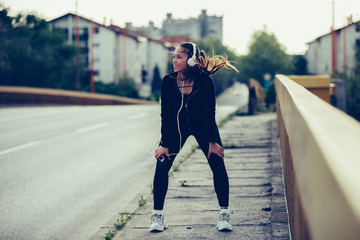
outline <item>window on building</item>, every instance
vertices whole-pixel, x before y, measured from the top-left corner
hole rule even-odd
[[[99,32],[99,27],[95,27],[94,29],[94,33],[98,34]]]
[[[88,40],[89,37],[88,30],[87,28],[79,28],[79,40],[83,40],[84,41]],[[74,27],[73,29],[73,35],[72,37],[75,42],[76,36],[76,31]]]
[[[80,54],[82,55],[86,55],[86,57],[89,53],[89,48],[85,47],[81,47],[80,50]],[[87,46],[87,44],[84,45]]]
[[[356,24],[356,32],[360,32],[360,22],[359,20]]]
[[[88,56],[84,55],[80,55],[79,58],[80,63],[85,65],[86,67],[89,63],[89,59]]]
[[[98,70],[94,70],[94,76],[100,76],[100,71]]]
[[[67,36],[68,32],[68,29],[66,28],[59,28],[60,31],[63,31]]]
[[[87,32],[86,33],[80,34],[79,37],[80,40],[85,41],[89,39],[89,36]]]

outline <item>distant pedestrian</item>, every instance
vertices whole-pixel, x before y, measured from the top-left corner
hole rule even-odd
[[[158,148],[155,151],[155,157],[157,161],[153,184],[154,209],[151,218],[151,222],[150,231],[162,231],[167,228],[163,213],[163,208],[168,186],[168,173],[176,156],[179,152],[187,139],[191,134],[195,137],[200,147],[207,158],[208,162],[213,173],[214,186],[220,208],[219,217],[217,225],[218,230],[233,230],[230,223],[229,198],[229,184],[228,177],[224,162],[224,151],[215,118],[216,95],[214,82],[211,76],[224,67],[237,70],[225,57],[217,55],[210,58],[194,44],[186,42],[181,44],[176,47],[173,60],[173,70],[163,78],[161,93],[161,141]]]

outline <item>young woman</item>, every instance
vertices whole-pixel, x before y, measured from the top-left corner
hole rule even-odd
[[[230,212],[228,208],[229,202],[229,184],[227,172],[224,163],[224,151],[215,118],[215,109],[216,101],[214,80],[210,77],[223,67],[235,69],[224,57],[220,56],[207,57],[195,44],[186,42],[181,44],[176,47],[173,60],[173,70],[163,78],[161,94],[161,141],[158,148],[155,151],[155,157],[157,161],[153,184],[154,209],[151,218],[151,222],[150,231],[162,231],[167,228],[163,213],[163,208],[168,186],[168,173],[176,156],[179,152],[187,139],[190,135],[194,136],[207,159],[213,174],[214,185],[220,207],[219,219],[217,226],[218,230],[233,230],[230,221]]]

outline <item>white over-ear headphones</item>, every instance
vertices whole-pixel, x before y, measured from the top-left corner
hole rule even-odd
[[[196,45],[193,43],[191,43],[193,47],[193,53],[192,57],[187,60],[187,64],[191,67],[193,67],[197,64],[195,63],[196,55]]]

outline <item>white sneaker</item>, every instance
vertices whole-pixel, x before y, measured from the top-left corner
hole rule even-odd
[[[169,227],[167,225],[163,215],[153,214],[150,219],[151,219],[150,232],[160,232]]]
[[[232,225],[230,223],[230,214],[228,213],[222,213],[220,214],[219,215],[219,219],[217,225],[217,229],[220,231],[232,231]]]

